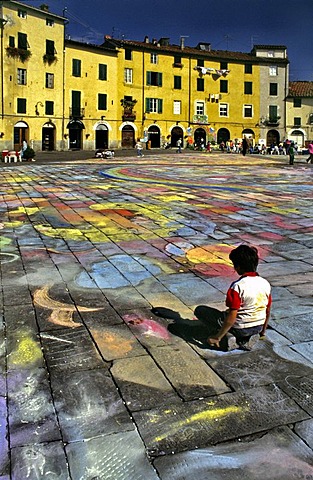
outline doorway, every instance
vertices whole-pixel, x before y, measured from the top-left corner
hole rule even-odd
[[[51,123],[47,123],[43,125],[42,132],[42,150],[45,151],[51,151],[55,150],[55,126]]]
[[[125,125],[122,129],[122,148],[133,148],[135,144],[135,135],[134,128],[130,125]]]
[[[148,128],[148,135],[149,140],[151,143],[151,148],[160,148],[161,143],[160,142],[161,138],[160,133],[160,128],[155,125],[153,125]]]
[[[82,130],[85,128],[83,123],[81,121],[77,120],[72,120],[68,123],[67,127],[69,131],[69,149],[75,150],[77,149],[81,149],[82,147]]]
[[[269,130],[267,133],[267,146],[269,146],[273,144],[275,145],[279,145],[280,140],[280,136],[278,131],[276,130]]]
[[[183,131],[181,127],[176,126],[176,127],[173,128],[171,132],[171,147],[176,147],[177,141],[179,139],[183,140],[182,141],[182,149],[183,147],[183,142],[184,144],[183,135]]]
[[[230,140],[230,134],[229,130],[225,128],[222,128],[218,130],[217,135],[217,142],[219,145],[222,141],[223,142],[226,144],[226,142]]]
[[[98,149],[107,149],[109,144],[108,141],[108,129],[106,125],[102,124],[98,124],[96,128],[95,144],[95,148]]]
[[[21,122],[17,122],[14,126],[14,150],[19,151],[21,148],[23,141],[26,141],[28,144],[29,136],[29,128],[27,123],[20,121]]]

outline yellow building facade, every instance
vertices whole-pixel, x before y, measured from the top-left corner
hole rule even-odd
[[[65,39],[66,19],[48,11],[47,7],[36,8],[13,1],[0,3],[1,37],[1,96],[0,149],[19,149],[24,139],[36,150],[52,150],[118,148],[132,148],[139,138],[150,148],[159,148],[167,143],[174,148],[178,139],[182,139],[183,146],[225,142],[240,142],[245,135],[254,144],[260,141],[260,122],[261,112],[265,111],[264,96],[260,94],[264,83],[262,71],[274,62],[282,69],[287,69],[288,60],[266,58],[250,53],[211,50],[210,43],[200,43],[195,47],[186,46],[183,37],[179,45],[171,45],[168,38],[152,39],[145,37],[144,41],[117,40],[106,36],[102,45],[94,45]],[[262,137],[267,136],[262,125]]]

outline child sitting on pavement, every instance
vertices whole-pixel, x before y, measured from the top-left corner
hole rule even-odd
[[[271,287],[268,281],[257,274],[257,268],[259,259],[257,248],[246,245],[241,245],[230,252],[229,257],[233,264],[235,270],[241,277],[232,283],[227,291],[226,300],[227,312],[221,312],[212,308],[204,306],[198,306],[195,310],[195,314],[198,319],[205,321],[209,326],[211,333],[208,339],[209,345],[215,347],[228,350],[232,350],[236,348],[244,350],[251,350],[251,345],[249,342],[252,336],[258,335],[263,336],[266,330],[270,314],[270,309],[272,300],[271,295]],[[219,342],[225,343],[226,338],[228,341],[228,346],[224,347]]]

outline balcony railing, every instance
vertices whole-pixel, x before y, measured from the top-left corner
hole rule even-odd
[[[272,116],[274,117],[269,117],[264,119],[262,123],[265,125],[272,126],[278,126],[280,122],[279,123],[280,117],[281,116]]]
[[[69,112],[69,117],[72,118],[77,119],[81,119],[83,118],[85,114],[85,110],[84,108],[76,107],[70,107]]]
[[[122,120],[125,121],[135,121],[136,117],[136,112],[132,110],[130,110],[124,109],[123,113],[122,114]]]

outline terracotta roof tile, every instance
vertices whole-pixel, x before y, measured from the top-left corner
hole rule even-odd
[[[311,81],[292,81],[294,82],[289,82],[289,90],[288,97],[313,97],[313,82]]]

